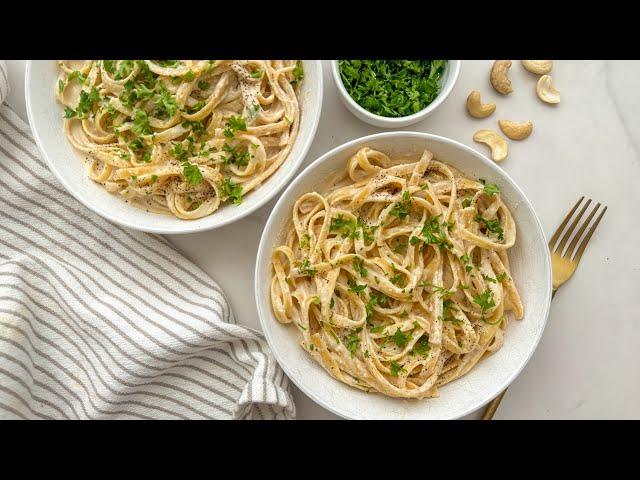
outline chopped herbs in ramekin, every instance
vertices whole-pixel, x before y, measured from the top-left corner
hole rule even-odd
[[[362,107],[373,114],[386,117],[402,117],[412,115],[427,107],[437,96],[441,89],[439,81],[444,71],[447,61],[443,60],[340,60],[338,64],[342,81],[351,98]]]

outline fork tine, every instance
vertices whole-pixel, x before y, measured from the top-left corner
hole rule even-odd
[[[562,232],[564,228],[576,210],[584,198],[584,196],[582,196],[573,207],[564,219],[561,224],[556,230],[552,237],[549,241],[549,247],[552,252],[554,249],[554,245],[557,240]]]
[[[574,249],[583,233],[602,204],[598,203],[594,209],[593,209],[578,231],[575,235],[566,252],[563,256],[569,258],[571,258]]]
[[[561,255],[565,245],[571,236],[577,225],[591,202],[591,199],[588,199],[576,218],[571,225],[570,225],[555,251],[557,254]]]
[[[604,215],[607,209],[606,205],[583,240],[575,255],[573,261],[579,262],[582,255],[590,239],[597,227],[600,221]]]

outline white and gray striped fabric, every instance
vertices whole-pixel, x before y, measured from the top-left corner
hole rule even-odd
[[[61,187],[42,161],[27,125],[5,104],[0,106],[0,419],[292,419],[296,415],[289,384],[260,334],[237,324],[225,295],[213,280],[173,248],[163,237],[127,230],[110,223],[86,209]],[[6,66],[0,61],[0,104],[8,90]]]

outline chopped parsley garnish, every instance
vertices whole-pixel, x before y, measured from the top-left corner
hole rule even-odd
[[[68,77],[68,81],[69,83],[76,79],[81,83],[84,83],[86,80],[86,76],[81,73],[80,71],[76,70],[74,70]]]
[[[425,243],[436,245],[442,250],[453,247],[447,238],[445,231],[445,228],[449,230],[450,224],[446,222],[439,223],[442,215],[438,215],[426,220],[421,231],[421,234],[424,238]],[[421,241],[422,239],[413,235],[410,239],[410,244],[415,245]]]
[[[188,82],[190,82],[194,80],[195,78],[195,73],[191,70],[188,71],[188,72],[184,74],[183,78]]]
[[[221,199],[225,201],[229,200],[238,205],[242,203],[242,186],[234,183],[230,178],[226,178],[218,184],[220,191],[221,195]]]
[[[394,253],[399,253],[401,254],[405,252],[407,247],[407,244],[403,242],[399,241],[398,241],[394,247],[393,250]]]
[[[499,219],[495,219],[491,220],[483,218],[481,215],[476,215],[474,219],[486,228],[487,232],[497,235],[498,240],[504,240],[504,232],[501,226]]]
[[[485,184],[484,189],[483,188],[484,193],[490,196],[492,196],[500,192],[500,191],[499,187],[495,184]]]
[[[404,279],[401,273],[397,273],[389,278],[389,279],[394,285],[402,287],[404,286]]]
[[[310,242],[311,238],[309,234],[304,234],[302,237],[301,241],[300,239],[300,246],[301,248],[305,248],[309,247]]]
[[[119,65],[115,73],[114,78],[116,80],[120,80],[128,77],[132,73],[134,66],[134,62],[131,60],[122,60]]]
[[[381,293],[377,293],[370,289],[370,299],[365,306],[366,312],[366,319],[368,324],[373,315],[374,307],[379,306],[377,305],[384,306],[387,304],[388,299],[385,295]]]
[[[425,282],[421,282],[417,285],[427,288],[431,288],[433,289],[430,293],[430,294],[434,293],[438,293],[441,298],[444,298],[452,295],[454,292],[441,286],[436,285]]]
[[[158,178],[158,176],[154,174],[152,174],[151,177],[151,182],[152,184],[156,182]]]
[[[436,97],[440,91],[439,81],[444,71],[446,64],[446,60],[339,60],[339,68],[342,81],[350,96],[362,107],[372,113],[387,117],[399,117],[411,115],[418,112],[428,106]]]
[[[398,202],[395,203],[389,213],[391,216],[395,216],[401,220],[405,219],[408,215],[410,211],[411,205],[411,196],[409,192],[405,191],[402,196],[402,199]]]
[[[151,129],[147,113],[143,110],[135,110],[134,120],[134,124],[131,131],[137,135],[147,135],[151,133]]]
[[[103,64],[105,69],[108,73],[113,74],[115,71],[115,60],[103,60]]]
[[[172,117],[176,112],[178,108],[175,99],[167,89],[163,85],[159,94],[155,97],[156,109],[156,116],[161,118],[166,117]]]
[[[360,335],[359,335],[362,330],[362,327],[358,327],[355,331],[351,332],[347,338],[347,348],[350,352],[352,357],[355,356],[355,353],[361,341]]]
[[[465,253],[465,254],[460,257],[460,258],[463,262],[465,266],[465,270],[468,274],[472,269],[472,265],[470,264],[470,260],[468,254]]]
[[[415,343],[411,352],[412,355],[417,355],[415,354],[426,356],[428,355],[430,350],[429,339],[429,335],[425,332],[416,343]]]
[[[507,273],[505,272],[503,272],[496,276],[496,280],[499,282],[500,282],[504,281],[507,277]]]
[[[222,148],[224,152],[228,153],[230,155],[223,157],[225,165],[231,164],[235,164],[241,166],[247,166],[250,159],[250,155],[248,151],[240,152],[238,147],[233,147],[225,143]]]
[[[299,268],[300,272],[307,276],[308,276],[312,277],[316,275],[317,271],[317,270],[311,267],[309,260],[306,257],[301,263]]]
[[[290,83],[294,84],[298,83],[300,81],[304,78],[304,73],[301,61],[297,60],[296,66],[293,71],[294,80]]]
[[[76,116],[82,119],[87,118],[89,113],[92,109],[94,104],[100,100],[100,96],[98,91],[94,86],[89,93],[83,89],[80,93],[79,103],[78,104],[75,111],[67,106],[65,109],[65,118],[72,118]]]
[[[246,131],[247,129],[245,121],[242,117],[238,116],[232,116],[227,120],[225,128],[223,132],[224,136],[228,138],[233,138],[236,131]]]
[[[493,277],[487,276],[489,275],[482,274],[482,278],[487,281],[493,283],[497,283],[497,279]]]
[[[339,214],[334,218],[332,220],[330,226],[330,231],[335,231],[337,230],[341,232],[343,238],[353,238],[355,239],[360,237],[359,225],[358,225],[356,220],[349,220],[345,219],[343,214]]]
[[[366,278],[368,274],[368,270],[367,269],[364,265],[364,261],[363,259],[359,257],[355,257],[353,261],[353,266],[355,271],[361,275],[361,277]]]
[[[210,87],[210,83],[203,80],[199,80],[197,83],[197,87],[201,90],[206,90]]]
[[[192,114],[197,112],[202,109],[205,105],[205,102],[203,101],[197,101],[192,107],[188,107],[187,110],[189,114]]]
[[[250,77],[256,79],[262,78],[263,72],[261,69],[256,69],[255,71],[250,74]]]
[[[195,165],[187,161],[183,162],[183,173],[186,178],[191,185],[197,186],[202,182],[203,178],[202,174],[199,168]]]
[[[401,365],[394,361],[392,361],[389,366],[391,375],[397,377],[399,373],[406,373],[406,371]]]
[[[481,309],[481,315],[483,319],[486,311],[496,306],[495,300],[493,297],[493,293],[490,289],[486,289],[483,293],[475,296],[473,296],[473,302],[477,304]]]
[[[462,207],[464,208],[468,208],[471,204],[472,201],[471,198],[464,198],[462,201]]]
[[[58,83],[58,88],[60,93],[62,93],[65,87],[65,82],[63,80],[59,80]]]
[[[357,282],[350,278],[348,281],[349,289],[349,291],[354,293],[359,294],[365,290],[367,286],[366,284],[360,285],[357,284]]]
[[[366,241],[373,241],[374,239],[373,234],[380,225],[370,225],[366,224],[362,218],[358,217],[357,221],[357,225],[361,228],[363,235],[363,239]]]
[[[398,328],[395,332],[390,338],[398,347],[403,348],[405,347],[408,342],[411,338],[411,334],[407,335]]]
[[[179,60],[156,60],[157,63],[161,66],[167,68],[174,68],[178,67],[180,63]]]

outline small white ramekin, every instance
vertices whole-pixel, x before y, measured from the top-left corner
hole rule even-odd
[[[390,128],[404,127],[416,123],[430,115],[434,110],[444,102],[452,90],[458,78],[461,66],[461,60],[449,60],[441,79],[441,83],[442,89],[433,102],[423,109],[416,113],[408,116],[400,117],[386,117],[374,114],[366,110],[353,100],[347,91],[340,76],[338,60],[331,60],[331,67],[332,75],[338,89],[340,98],[345,106],[357,117],[368,124],[379,127]]]

